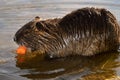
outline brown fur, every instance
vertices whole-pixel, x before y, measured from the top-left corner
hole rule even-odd
[[[110,12],[105,9],[85,8],[81,8],[83,9],[79,9],[68,14],[62,18],[56,19],[51,19],[40,21],[31,21],[22,27],[15,35],[15,41],[19,44],[25,45],[26,46],[30,48],[34,51],[39,50],[39,51],[50,55],[50,56],[65,57],[63,56],[74,55],[83,55],[85,56],[97,54],[102,52],[113,51],[118,49],[119,45],[119,29],[120,29],[116,19],[111,12]]]

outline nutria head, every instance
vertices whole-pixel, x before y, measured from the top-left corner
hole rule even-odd
[[[40,20],[40,17],[36,16],[38,17],[35,17],[35,19],[31,21],[26,24],[16,32],[14,39],[14,40],[17,44],[27,46],[25,47],[31,48],[32,51],[39,50],[45,52],[46,50],[49,51],[50,49],[53,50],[53,46],[56,46],[54,45],[50,45],[56,42],[56,38],[58,38],[55,36],[59,35],[57,33],[56,23],[59,19],[46,20],[44,21]],[[53,23],[54,21],[54,25]]]

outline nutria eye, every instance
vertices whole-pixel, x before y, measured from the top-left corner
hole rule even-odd
[[[43,29],[43,24],[39,22],[36,23],[36,28],[39,30]]]

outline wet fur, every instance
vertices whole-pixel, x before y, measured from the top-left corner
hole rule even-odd
[[[38,51],[49,55],[53,57],[62,57],[70,55],[82,55],[87,56],[97,54],[102,52],[113,51],[118,49],[119,45],[119,26],[116,19],[111,12],[107,11],[106,9],[90,8],[81,8],[83,9],[79,9],[68,14],[62,18],[57,19],[51,19],[40,21],[31,21],[25,25],[15,34],[15,38],[14,40],[19,44],[24,45],[32,49],[32,51],[34,51],[38,50]]]

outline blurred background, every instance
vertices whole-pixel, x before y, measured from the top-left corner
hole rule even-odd
[[[68,13],[69,13],[74,10],[85,7],[105,8],[112,12],[114,14],[118,21],[120,21],[120,1],[118,0],[68,0],[0,0],[0,79],[5,80],[25,80],[33,80],[37,79],[44,80],[42,79],[57,80],[97,80],[103,78],[103,80],[106,79],[116,79],[120,79],[119,74],[120,76],[120,65],[119,67],[120,61],[120,57],[119,53],[112,53],[112,52],[107,55],[102,55],[90,58],[91,59],[85,57],[75,58],[73,56],[71,60],[71,58],[59,60],[41,60],[39,56],[37,59],[34,59],[26,60],[26,57],[20,57],[15,54],[15,50],[18,46],[14,43],[13,38],[16,31],[26,23],[33,19],[34,19],[35,16],[39,16],[43,19],[53,18],[57,18],[62,17]]]

